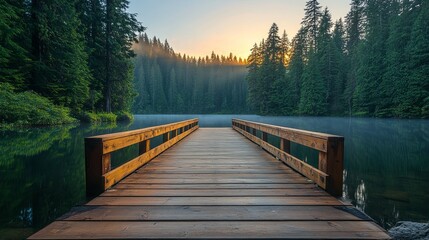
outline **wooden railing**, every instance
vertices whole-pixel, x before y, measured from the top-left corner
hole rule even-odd
[[[298,172],[312,180],[319,186],[334,196],[342,196],[343,173],[344,137],[332,135],[289,128],[259,123],[236,119],[232,119],[232,127],[239,132],[294,169]],[[290,148],[290,141],[319,151],[318,169],[305,162],[291,155]],[[280,138],[280,149],[268,143],[268,134],[275,136]],[[257,131],[260,131],[260,136],[257,136]]]
[[[198,118],[185,121],[130,131],[96,136],[85,138],[86,181],[86,192],[88,197],[92,197],[99,194],[133,172],[140,167],[154,158],[158,155],[172,146],[179,141],[187,136],[198,128]],[[138,143],[139,152],[139,156],[116,168],[111,171],[111,153]],[[151,149],[151,139],[163,134],[163,144]]]

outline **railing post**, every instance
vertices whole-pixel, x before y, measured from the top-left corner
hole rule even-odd
[[[96,138],[85,138],[85,145],[86,183],[86,191],[87,197],[91,197],[96,196],[104,191],[104,186],[103,175],[108,172],[109,172],[111,167],[110,154],[103,154],[103,146],[102,139]]]
[[[280,149],[285,152],[290,154],[290,141],[283,138],[280,138]]]
[[[344,138],[337,138],[333,139],[328,139],[327,144],[327,152],[319,152],[319,170],[320,170],[328,174],[326,189],[330,194],[338,197],[342,196],[343,178],[343,168],[344,146]]]
[[[166,142],[170,140],[170,132],[166,132],[168,133],[163,134],[163,142]]]
[[[139,155],[141,155],[150,150],[150,139],[146,139],[148,140],[145,140],[139,143]]]
[[[267,142],[267,137],[268,139],[267,134],[266,132],[260,132],[262,133],[261,136],[262,134],[261,139],[265,142]]]

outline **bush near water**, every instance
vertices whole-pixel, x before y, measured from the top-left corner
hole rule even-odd
[[[79,115],[77,119],[71,116],[70,109],[53,104],[49,99],[42,96],[33,91],[15,92],[13,86],[7,83],[0,83],[0,127],[4,128],[22,126],[36,126],[55,125],[77,123],[79,118],[82,122],[95,123],[99,123],[103,122],[114,123],[117,121],[133,121],[133,117],[129,112],[110,113],[100,112],[102,113],[86,112]]]

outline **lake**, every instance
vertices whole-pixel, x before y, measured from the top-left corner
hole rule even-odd
[[[136,115],[134,123],[107,125],[78,125],[38,128],[29,128],[12,131],[0,131],[0,239],[22,239],[48,224],[66,212],[74,205],[85,203],[85,186],[84,137],[101,134],[148,127],[198,117],[201,127],[230,127],[232,117],[236,118],[308,130],[340,135],[345,137],[345,160],[343,198],[365,212],[382,226],[388,228],[401,220],[428,222],[429,218],[429,155],[429,120],[411,120],[321,117],[267,117],[251,115]],[[317,163],[317,152],[292,145],[292,153],[312,164]],[[117,166],[123,162],[122,158],[137,154],[135,149],[130,148],[121,155],[117,154],[112,157],[112,164]]]

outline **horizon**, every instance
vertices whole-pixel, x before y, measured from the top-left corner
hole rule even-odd
[[[279,27],[279,35],[285,30],[290,40],[294,37],[299,29],[304,14],[305,2],[270,0],[262,2],[257,0],[204,0],[181,0],[180,4],[173,0],[130,0],[129,12],[137,14],[137,19],[147,28],[145,32],[150,38],[157,37],[162,41],[167,40],[176,53],[186,54],[195,58],[209,56],[214,52],[219,55],[227,56],[231,53],[238,58],[247,59],[253,44],[258,42],[267,37],[270,26],[275,22]],[[345,17],[350,7],[350,1],[343,1],[339,3],[334,0],[319,0],[321,8],[328,7],[332,16],[332,22]]]

